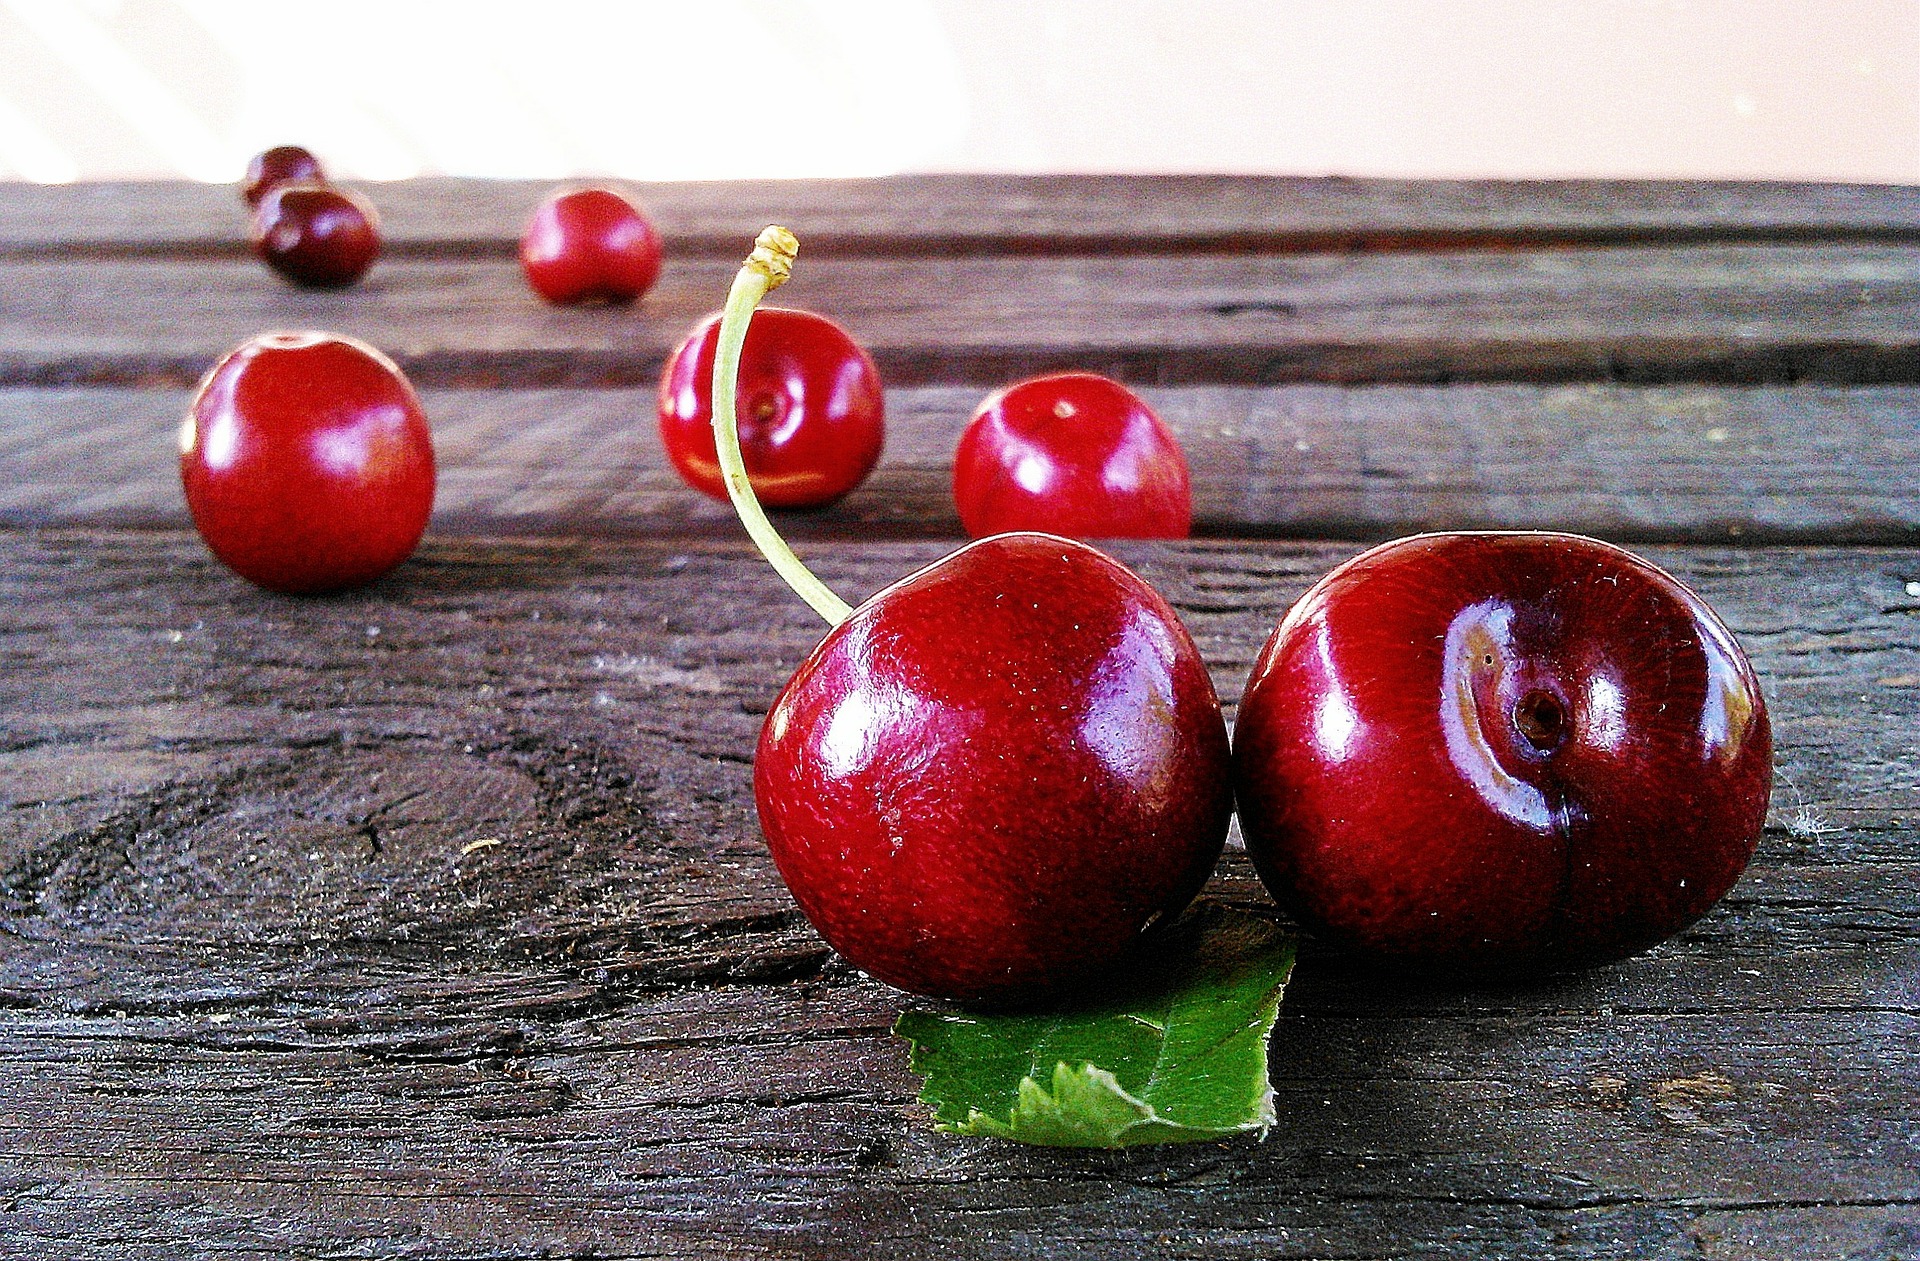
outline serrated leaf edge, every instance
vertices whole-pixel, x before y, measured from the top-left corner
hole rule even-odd
[[[1047,1130],[1045,1119],[1059,1119],[1069,1115],[1060,1100],[1070,1094],[1107,1096],[1133,1114],[1132,1119],[1111,1130],[1102,1142],[1088,1126],[1071,1126],[1052,1141],[1037,1144],[1115,1149],[1147,1142],[1205,1141],[1257,1131],[1262,1141],[1277,1118],[1275,1094],[1269,1083],[1256,1103],[1253,1115],[1244,1123],[1228,1127],[1197,1127],[1167,1119],[1146,1102],[1124,1089],[1112,1072],[1091,1063],[1071,1064],[1062,1060],[1055,1065],[1051,1092],[1028,1074],[1020,1080],[1016,1104],[1004,1120],[973,1107],[963,1122],[935,1122],[938,1130],[959,1135],[992,1137],[1034,1144],[1033,1132]],[[1085,1141],[1075,1141],[1064,1136],[1072,1131],[1085,1135]]]

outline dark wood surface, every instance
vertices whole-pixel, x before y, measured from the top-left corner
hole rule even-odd
[[[536,187],[421,183],[373,189],[402,245],[364,289],[323,297],[285,291],[239,256],[231,191],[180,185],[0,192],[0,1257],[1261,1257],[1902,1258],[1920,1256],[1920,548],[1920,397],[1911,384],[1920,248],[1915,190],[1745,186],[1372,184],[1349,181],[919,180],[646,190],[680,253],[660,292],[630,311],[550,312],[520,288],[507,252]],[[1420,983],[1368,973],[1308,942],[1271,1046],[1280,1122],[1265,1139],[1109,1154],[1039,1151],[930,1133],[891,1023],[904,1000],[834,959],[794,910],[759,842],[748,784],[760,715],[820,631],[710,504],[679,488],[655,447],[648,374],[686,322],[719,303],[734,246],[789,204],[805,244],[791,302],[845,315],[889,368],[889,451],[874,480],[838,508],[787,521],[826,580],[856,597],[941,554],[958,537],[946,483],[951,446],[982,388],[1017,366],[1063,362],[1127,371],[1178,430],[1194,464],[1200,542],[1114,546],[1179,607],[1230,703],[1272,622],[1316,576],[1370,539],[1421,528],[1553,525],[1631,541],[1706,595],[1752,652],[1775,716],[1779,779],[1760,855],[1725,903],[1678,939],[1619,966],[1517,987]],[[184,526],[171,443],[190,379],[234,339],[283,323],[357,330],[394,352],[422,379],[442,465],[436,526],[416,559],[368,591],[320,601],[266,596],[225,574]],[[1205,896],[1256,909],[1271,906],[1235,848]]]
[[[890,383],[998,385],[1019,374],[1081,366],[1143,383],[1566,381],[1920,383],[1920,248],[1883,244],[1703,245],[1318,253],[929,258],[911,255],[813,259],[778,296],[784,303],[831,311],[870,350]],[[249,258],[97,259],[82,269],[67,259],[0,260],[0,384],[192,382],[233,343],[265,328],[326,326],[381,345],[422,385],[651,385],[683,333],[722,301],[738,259],[689,258],[672,263],[640,307],[558,312],[534,302],[517,268],[505,260],[411,259],[382,262],[354,289],[328,294],[294,293]]]

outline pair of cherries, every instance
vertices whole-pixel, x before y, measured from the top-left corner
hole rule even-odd
[[[1771,781],[1771,733],[1755,673],[1728,630],[1698,596],[1644,560],[1599,541],[1551,532],[1432,535],[1382,545],[1328,573],[1281,620],[1254,666],[1231,741],[1204,662],[1172,606],[1133,572],[1092,548],[1051,534],[1014,531],[974,542],[850,608],[804,568],[764,518],[735,433],[736,378],[755,305],[788,275],[798,242],[770,227],[734,283],[712,356],[716,446],[724,485],[762,553],[833,628],[796,671],[767,715],[754,764],[755,801],[771,852],[797,903],[830,944],[855,965],[901,989],[972,1004],[1020,1004],[1051,996],[1120,959],[1149,926],[1178,914],[1210,875],[1237,802],[1249,853],[1269,890],[1315,931],[1373,958],[1443,971],[1538,971],[1605,963],[1660,941],[1703,914],[1745,869],[1764,823]]]
[[[305,287],[328,289],[350,286],[368,271],[381,250],[379,218],[370,201],[351,190],[331,184],[315,155],[300,146],[275,146],[251,159],[241,190],[251,209],[250,242],[255,254],[288,281]]]
[[[976,538],[1016,530],[1039,530],[1075,538],[1179,538],[1190,532],[1191,502],[1188,467],[1174,435],[1143,401],[1117,382],[1091,373],[1058,373],[1026,380],[991,394],[978,408],[958,444],[953,473],[954,495],[964,527]],[[782,508],[811,508],[832,503],[862,483],[879,460],[884,440],[884,404],[879,375],[871,358],[838,324],[807,311],[757,310],[745,338],[739,370],[738,439],[754,493],[763,503]],[[715,315],[695,328],[671,356],[662,377],[657,408],[663,445],[684,481],[716,499],[728,499],[717,456],[711,388],[722,316]]]
[[[256,253],[287,280],[311,288],[336,288],[352,284],[370,268],[380,250],[379,218],[371,203],[353,191],[331,184],[318,160],[304,147],[289,145],[270,148],[251,158],[241,191],[253,214],[249,240]],[[614,190],[598,187],[554,192],[539,204],[523,232],[519,256],[530,286],[546,300],[559,304],[630,301],[645,293],[658,277],[662,256],[661,239],[644,213]]]

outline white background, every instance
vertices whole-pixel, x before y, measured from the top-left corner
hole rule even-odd
[[[1920,0],[1223,0],[1154,4],[1109,0],[676,0],[666,3],[205,0],[0,0],[0,180],[166,176],[230,182],[252,152],[275,142],[306,143],[339,175],[389,179],[433,173],[543,178],[590,174],[644,179],[871,175],[902,171],[1193,171],[1477,177],[1682,176],[1920,182]]]

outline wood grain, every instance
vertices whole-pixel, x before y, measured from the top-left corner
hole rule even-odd
[[[661,286],[633,309],[552,310],[531,298],[510,255],[541,184],[429,181],[373,186],[391,250],[361,288],[331,296],[290,291],[245,256],[233,190],[190,185],[0,186],[0,1259],[669,1257],[1880,1258],[1920,1256],[1920,900],[1914,736],[1920,705],[1920,189],[1839,186],[931,176],[867,181],[641,187],[670,243]],[[766,221],[788,221],[805,241],[789,303],[830,312],[876,350],[889,385],[890,447],[876,478],[836,508],[784,522],[831,586],[858,597],[940,554],[957,534],[947,482],[957,432],[984,389],[1050,367],[1105,370],[1140,385],[1190,453],[1202,541],[1116,548],[1179,607],[1230,706],[1280,611],[1361,540],[1426,528],[1557,527],[1640,541],[1719,609],[1755,657],[1776,723],[1775,804],[1756,864],[1710,916],[1658,950],[1591,974],[1495,988],[1369,974],[1309,941],[1271,1048],[1281,1121],[1265,1140],[1107,1154],[1042,1151],[932,1134],[891,1024],[902,998],[838,962],[795,911],[759,839],[749,790],[752,743],[779,683],[819,637],[817,622],[742,545],[725,510],[682,489],[654,441],[651,391],[667,349],[719,301],[745,242]],[[218,353],[271,327],[331,327],[394,353],[422,387],[441,456],[439,513],[422,554],[370,590],[321,601],[266,596],[225,573],[183,528],[172,437],[189,387]],[[1205,896],[1258,911],[1272,905],[1234,847]]]
[[[737,545],[677,541],[442,542],[371,591],[327,601],[272,598],[229,578],[185,535],[0,531],[0,1136],[0,1241],[32,1256],[782,1256],[1555,1257],[1908,1255],[1920,1232],[1917,898],[1909,825],[1915,805],[1910,736],[1920,712],[1920,551],[1657,549],[1650,554],[1706,595],[1753,652],[1775,715],[1782,779],[1759,861],[1721,908],[1672,944],[1596,973],[1506,989],[1411,985],[1308,951],[1273,1046],[1281,1123],[1266,1140],[1106,1155],[1031,1151],[929,1134],[890,1024],[898,997],[833,961],[791,909],[753,829],[746,758],[777,684],[819,631]],[[1278,612],[1352,545],[1197,543],[1121,549],[1182,610],[1230,699]],[[939,545],[832,543],[806,549],[831,584],[861,594],[940,552]],[[1231,855],[1208,896],[1262,906],[1244,859]]]
[[[1816,240],[1905,241],[1920,239],[1920,190],[1898,186],[1634,181],[1474,182],[1223,176],[1056,176],[920,175],[868,180],[805,180],[625,185],[653,215],[673,256],[716,253],[730,259],[768,222],[787,223],[819,254],[1264,251],[1486,247],[1562,243],[1665,243]],[[238,253],[245,239],[245,217],[234,187],[150,182],[58,186],[0,185],[0,254]],[[508,255],[549,182],[426,179],[357,185],[380,208],[387,247],[397,255]]]
[[[1300,385],[1268,387],[1144,387],[1143,394],[1175,431],[1192,466],[1197,532],[1204,535],[1377,539],[1430,529],[1556,528],[1622,540],[1907,543],[1920,536],[1920,391],[1910,387],[1679,387],[1483,385],[1438,387]],[[435,390],[424,393],[440,459],[436,533],[593,533],[737,537],[732,510],[685,487],[658,445],[652,390]],[[173,442],[188,390],[100,387],[0,390],[0,523],[183,527],[186,523]],[[887,453],[871,480],[831,510],[783,516],[782,527],[801,537],[961,535],[951,493],[952,451],[982,391],[961,387],[920,387],[889,392]]]
[[[1913,383],[1920,380],[1920,249],[1885,246],[1746,246],[1227,257],[1110,257],[914,259],[826,258],[800,268],[783,301],[830,314],[873,352],[889,384],[998,385],[1035,371],[1080,367],[1143,383],[1564,381]],[[254,262],[215,260],[0,261],[0,384],[191,382],[232,345],[265,329],[321,327],[358,336],[389,352],[420,384],[652,386],[670,349],[724,298],[735,261],[676,262],[638,308],[554,309],[538,302],[513,263],[451,260],[386,262],[348,292],[294,291]]]

